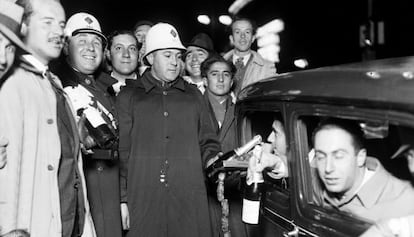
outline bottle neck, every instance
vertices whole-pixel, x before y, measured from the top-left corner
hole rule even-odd
[[[252,179],[253,183],[263,183],[264,181],[262,172],[254,172],[252,176]]]

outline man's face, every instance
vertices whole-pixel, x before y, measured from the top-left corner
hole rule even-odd
[[[223,96],[229,94],[232,84],[232,74],[230,68],[226,63],[222,62],[214,62],[210,67],[207,73],[207,89],[214,95],[219,96]]]
[[[131,35],[127,34],[122,34],[114,37],[111,47],[109,50],[109,57],[113,67],[113,70],[122,75],[128,76],[134,73],[138,65],[138,48],[136,40]]]
[[[101,63],[103,56],[103,43],[101,37],[95,34],[91,33],[79,33],[69,39],[67,52],[69,61],[72,66],[80,72],[86,74],[93,74],[97,70]]]
[[[59,1],[49,0],[35,0],[33,3],[33,12],[29,19],[27,33],[25,40],[26,45],[32,50],[37,58],[45,64],[47,64],[51,60],[59,57],[60,54],[63,47],[63,32],[65,25],[65,15],[64,10]]]
[[[250,50],[251,45],[255,39],[252,25],[247,21],[243,20],[241,20],[235,22],[232,27],[232,35],[230,35],[230,41],[234,46],[235,49],[241,52],[245,52],[249,50]]]
[[[138,27],[137,28],[134,33],[139,43],[143,43],[145,42],[145,38],[147,33],[151,27],[152,26],[146,25],[142,25]]]
[[[316,167],[318,171],[319,176],[323,182],[327,190],[332,193],[344,194],[353,188],[356,184],[359,177],[358,169],[365,163],[365,153],[363,149],[356,151],[352,142],[352,138],[349,133],[342,129],[333,127],[335,128],[325,128],[316,133],[314,143]]]
[[[134,33],[136,38],[137,38],[138,42],[142,44],[142,45],[139,52],[139,58],[140,62],[142,62],[142,58],[145,53],[146,47],[145,40],[147,33],[151,27],[152,26],[146,25],[142,25],[138,27],[137,28]]]
[[[190,46],[187,48],[187,52],[185,60],[185,68],[191,77],[199,77],[201,74],[200,67],[201,63],[205,61],[209,54],[206,50],[196,46]]]
[[[7,73],[13,64],[14,61],[16,48],[14,44],[0,32],[0,79]]]
[[[281,122],[277,120],[275,120],[272,125],[272,131],[268,137],[267,140],[271,145],[272,150],[275,150],[281,154],[286,155],[287,153],[287,146],[286,135],[284,129],[284,128]]]
[[[154,52],[147,56],[147,61],[152,65],[151,70],[153,75],[158,79],[162,81],[168,82],[173,81],[179,76],[180,70],[180,62],[182,54],[180,50],[176,49],[161,49],[163,50],[158,50]]]

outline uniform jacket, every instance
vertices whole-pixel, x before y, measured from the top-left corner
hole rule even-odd
[[[150,73],[146,72],[134,85],[125,87],[117,97],[117,106],[119,115],[120,137],[121,178],[123,189],[127,188],[127,194],[123,193],[123,201],[127,201],[130,215],[130,229],[127,236],[134,237],[165,237],[170,236],[207,237],[211,236],[211,230],[205,182],[204,168],[207,160],[217,154],[220,148],[208,108],[200,92],[193,86],[178,78],[170,87],[162,88]]]
[[[92,216],[94,221],[98,237],[121,237],[122,232],[120,208],[119,177],[119,159],[112,159],[110,149],[107,156],[99,156],[96,149],[91,149],[97,154],[91,155],[84,155],[84,169],[87,185],[89,202],[90,202]],[[67,63],[63,63],[56,68],[56,72],[61,79],[64,87],[82,85],[110,112],[116,117],[115,102],[115,97],[108,91],[108,87],[117,82],[117,81],[105,73],[98,74],[96,80],[90,79],[71,68]]]
[[[61,148],[57,125],[56,97],[49,80],[37,73],[33,73],[34,68],[22,63],[3,85],[0,91],[0,130],[9,141],[7,148],[7,162],[6,167],[0,170],[0,235],[15,229],[26,229],[34,237],[58,237],[62,235],[61,227],[59,193],[57,173],[58,171]],[[83,236],[95,236],[94,226],[89,212],[89,208],[85,192],[84,191],[85,209],[86,209]],[[78,164],[83,187],[86,187],[82,166],[82,160],[79,152]],[[56,83],[60,86],[60,81],[55,78]]]
[[[256,52],[252,50],[251,51],[251,59],[249,59],[250,63],[247,65],[246,72],[243,79],[241,81],[241,90],[248,86],[249,85],[266,78],[271,77],[276,75],[276,69],[274,63],[271,62],[264,59]],[[232,62],[233,55],[235,50],[231,50],[223,56],[225,59]]]

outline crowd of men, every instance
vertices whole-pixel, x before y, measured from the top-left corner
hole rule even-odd
[[[209,198],[204,172],[207,162],[221,153],[237,147],[234,107],[238,93],[248,85],[276,74],[275,64],[267,61],[251,49],[255,36],[256,25],[247,18],[234,19],[229,37],[234,48],[222,56],[215,51],[213,41],[206,33],[197,33],[188,45],[183,45],[176,28],[170,24],[139,21],[132,31],[121,29],[105,36],[97,19],[91,14],[79,12],[66,19],[65,12],[59,1],[53,0],[0,0],[0,160],[0,236],[61,236],[65,237],[84,236],[112,237],[131,236],[221,236],[219,205]],[[340,193],[349,199],[348,189],[339,190],[341,177],[327,175],[326,168],[334,168],[331,147],[323,147],[335,138],[346,140],[352,133],[339,125],[319,127],[314,136],[317,169],[326,189],[322,194],[326,204],[342,208],[344,199],[335,194]],[[282,123],[275,121],[269,139],[270,146],[261,152],[262,168],[250,162],[249,172],[261,172],[268,167],[276,180],[288,176],[288,152]],[[350,147],[350,155],[355,154],[356,179],[343,184],[351,190],[358,188],[375,173],[365,171],[366,158],[361,147]],[[235,236],[248,236],[241,218],[240,195],[230,202],[230,227]],[[404,195],[388,197],[401,201],[414,200],[413,189],[393,179],[394,183]],[[108,143],[99,142],[104,134],[96,131],[109,133]],[[362,216],[370,217],[359,209],[353,205]],[[98,117],[92,117],[92,111],[98,111]],[[403,214],[409,214],[410,209],[406,209]]]
[[[79,12],[66,19],[65,11],[59,1],[51,0],[0,0],[0,59],[1,73],[0,106],[3,111],[0,116],[0,190],[0,236],[7,236],[170,236],[220,236],[219,217],[209,218],[212,211],[205,182],[204,169],[206,163],[220,152],[235,149],[234,103],[238,91],[247,85],[244,74],[258,73],[264,77],[274,75],[276,71],[273,63],[260,59],[250,48],[254,40],[254,24],[248,19],[237,20],[230,38],[235,48],[226,60],[215,52],[213,42],[207,34],[198,33],[188,45],[183,45],[176,29],[170,24],[139,21],[132,31],[121,29],[105,36],[97,19],[91,14]],[[103,124],[114,138],[108,143],[101,143],[96,131]],[[91,111],[99,111],[99,119],[91,117]],[[236,62],[238,57],[244,57],[242,65],[238,59],[237,69],[232,61]],[[233,226],[235,234],[239,227]]]

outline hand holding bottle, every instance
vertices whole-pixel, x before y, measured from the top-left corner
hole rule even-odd
[[[248,172],[248,177],[257,172],[261,172],[266,169],[270,169],[272,171],[268,174],[273,178],[278,179],[289,176],[288,175],[286,161],[286,156],[277,152],[277,150],[272,149],[272,145],[268,143],[264,143],[261,145],[256,145],[253,150],[252,155],[249,161]]]

